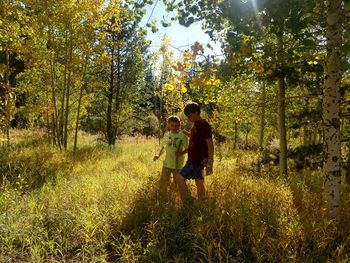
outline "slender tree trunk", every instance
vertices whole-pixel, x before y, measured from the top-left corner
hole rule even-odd
[[[48,38],[52,52],[50,53],[50,57],[51,87],[53,110],[54,111],[52,115],[52,128],[53,144],[59,146],[59,147],[61,151],[61,144],[59,139],[59,135],[58,114],[57,104],[56,91],[56,85],[57,81],[56,76],[56,54],[54,45],[55,45],[54,39],[52,35],[52,30],[51,25],[49,25],[48,36]]]
[[[163,101],[163,93],[162,82],[159,86],[160,90],[159,103],[159,119],[158,117],[159,122],[158,137],[158,141],[159,145],[161,144],[161,140],[163,133],[163,112],[164,108]]]
[[[116,104],[115,107],[116,118],[115,123],[115,129],[114,131],[115,135],[113,139],[113,147],[115,144],[116,136],[118,135],[118,131],[120,123],[120,121],[118,117],[119,111],[121,107],[121,95],[120,97],[121,89],[121,56],[120,47],[118,43],[117,52],[117,80],[116,84],[115,101]]]
[[[234,123],[234,149],[237,149],[238,137],[238,126],[236,120]]]
[[[250,130],[247,130],[245,136],[245,149],[248,149],[248,137]]]
[[[59,127],[59,131],[58,135],[60,142],[60,144],[64,146],[64,125],[65,119],[64,121],[65,103],[65,99],[67,87],[67,81],[68,61],[68,34],[66,30],[65,37],[65,48],[64,67],[64,77],[63,75],[64,80],[62,93],[61,102],[60,116]]]
[[[51,126],[52,132],[52,139],[53,145],[57,145],[58,143],[57,144],[57,139],[56,132],[57,130],[55,126],[55,118],[54,113],[51,114],[52,124],[51,122],[52,128]]]
[[[310,145],[310,132],[311,132],[309,128],[308,124],[304,124],[304,131],[303,135],[304,140],[303,145],[306,146]],[[309,102],[307,99],[305,103],[304,111],[308,113],[309,111]]]
[[[86,55],[84,65],[83,73],[82,77],[82,81],[83,85],[81,86],[80,91],[78,102],[78,106],[76,122],[74,140],[74,145],[73,150],[74,154],[76,152],[78,135],[79,123],[80,116],[81,104],[83,93],[84,86],[86,86],[85,78],[87,66],[88,60],[88,55]]]
[[[52,141],[51,134],[51,130],[49,110],[50,106],[49,99],[49,94],[50,92],[48,82],[47,84],[45,80],[46,94],[46,110],[45,108],[46,115],[46,126],[48,139],[48,143],[51,144],[51,139]]]
[[[308,142],[309,137],[309,133],[308,126],[306,125],[304,125],[303,131],[304,129],[303,135],[304,141],[303,139],[303,144],[304,146],[308,146],[309,144],[309,140]]]
[[[311,143],[312,145],[316,145],[317,137],[317,131],[312,131],[311,136]]]
[[[64,146],[65,150],[67,150],[68,136],[68,130],[69,114],[70,106],[69,108],[70,92],[71,85],[72,67],[73,45],[72,34],[73,34],[71,30],[69,32],[70,35],[69,40],[69,49],[68,68],[67,86],[66,89],[66,97],[65,95],[66,100],[65,105],[66,105],[65,112],[64,132]]]
[[[350,143],[347,143],[347,152],[348,150],[347,157],[348,155],[347,160],[346,175],[346,183],[349,184],[350,184]]]
[[[111,56],[110,75],[110,84],[108,92],[107,111],[107,115],[106,132],[108,144],[111,148],[113,145],[113,135],[114,137],[112,118],[112,109],[114,90],[114,48],[112,48],[111,52]]]
[[[6,122],[5,127],[5,131],[8,147],[10,144],[10,136],[11,110],[11,104],[12,97],[11,99],[10,80],[10,60],[8,48],[7,44],[5,49],[6,63],[6,67],[5,80],[6,84],[5,101],[5,116],[6,116],[5,120]]]
[[[263,149],[264,134],[265,126],[265,116],[266,104],[265,106],[266,98],[266,91],[265,82],[263,82],[262,87],[262,92],[261,97],[262,105],[260,118],[260,122],[259,139],[259,155],[260,155],[258,163],[258,171],[260,174],[261,170],[261,164],[260,160],[262,155]]]
[[[323,133],[323,129],[319,129],[321,130],[318,130],[318,142],[319,144],[323,143],[323,137],[324,139]]]
[[[341,68],[341,55],[342,33],[342,0],[327,0],[327,28],[326,32],[327,42],[327,55],[325,63],[325,77],[323,93],[323,116],[324,138],[324,164],[323,171],[325,178],[325,185],[326,197],[330,217],[335,218],[339,218],[340,196],[340,185],[341,181],[340,164],[340,103],[341,99],[340,92],[341,79],[342,75]]]
[[[78,136],[79,123],[80,115],[81,104],[83,92],[83,86],[81,86],[80,91],[78,102],[78,106],[76,122],[75,130],[74,141],[73,153],[75,153],[76,152]]]
[[[279,75],[278,84],[278,116],[279,144],[279,148],[280,152],[279,155],[280,175],[287,177],[287,141],[286,136],[285,113],[285,89],[286,89],[285,85],[284,74],[283,73]],[[282,33],[277,37],[278,51],[278,57],[280,68],[284,63],[284,49],[283,44]]]
[[[52,128],[53,126],[53,132],[52,130],[54,144],[58,145],[61,150],[61,143],[59,137],[58,115],[57,105],[56,92],[56,70],[55,53],[53,53],[50,61],[51,69],[51,85],[52,101],[54,109],[54,112],[52,118],[53,123]]]

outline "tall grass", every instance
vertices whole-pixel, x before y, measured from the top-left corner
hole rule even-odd
[[[0,262],[321,262],[332,261],[345,262],[350,258],[349,239],[349,217],[350,195],[344,187],[342,198],[342,222],[334,222],[327,219],[322,198],[323,180],[320,171],[305,171],[300,174],[291,174],[288,179],[281,179],[272,174],[274,169],[266,169],[266,176],[258,176],[251,172],[250,166],[251,154],[242,152],[222,156],[221,162],[216,162],[214,175],[206,177],[207,201],[202,203],[194,202],[191,208],[182,208],[178,194],[174,191],[167,202],[160,202],[158,195],[158,182],[161,163],[152,161],[153,154],[157,151],[157,140],[138,137],[125,139],[119,142],[115,150],[110,150],[94,137],[85,135],[76,154],[62,152],[49,146],[38,132],[21,131],[15,134],[15,144],[8,148],[2,148],[0,155],[0,170],[3,177],[0,194]],[[195,197],[195,186],[191,183],[192,193]]]

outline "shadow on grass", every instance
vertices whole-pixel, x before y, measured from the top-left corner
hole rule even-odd
[[[186,255],[190,252],[191,248],[188,244],[190,241],[189,231],[190,232],[189,216],[172,200],[165,203],[161,203],[157,189],[154,184],[150,189],[143,189],[137,194],[135,199],[130,208],[120,225],[113,227],[115,231],[109,247],[110,255],[109,261],[124,261],[135,260],[141,262],[157,262],[170,259],[175,255]],[[131,250],[127,250],[128,246]]]
[[[194,199],[190,206],[185,208],[181,206],[177,192],[170,195],[168,202],[161,202],[159,196],[155,182],[149,186],[151,187],[140,190],[137,194],[129,210],[123,219],[121,223],[111,223],[111,227],[113,231],[107,247],[110,262],[205,262],[220,260],[231,262],[239,262],[243,259],[236,259],[236,245],[229,241],[232,237],[224,233],[225,230],[219,227],[219,218],[215,209],[215,199],[200,205]],[[226,242],[226,247],[219,247],[222,241]]]

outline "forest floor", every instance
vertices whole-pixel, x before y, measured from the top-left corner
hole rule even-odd
[[[323,193],[323,178],[320,170],[305,170],[298,173],[291,171],[288,178],[278,178],[276,166],[264,166],[262,174],[256,174],[252,160],[257,157],[254,152],[234,151],[223,145],[217,148],[219,155],[215,159],[214,174],[206,177],[207,201],[202,203],[194,201],[192,206],[183,208],[176,190],[171,193],[167,202],[159,202],[158,184],[161,161],[154,162],[152,158],[158,150],[158,140],[139,137],[131,137],[118,141],[115,149],[110,150],[96,136],[81,134],[79,148],[75,155],[71,151],[63,152],[49,145],[42,133],[36,130],[24,130],[11,133],[13,141],[9,147],[1,146],[0,151],[0,262],[334,262],[348,262],[350,258],[350,191],[346,185],[342,186],[341,219],[337,222],[327,219]],[[190,182],[193,198],[196,194],[194,183]]]

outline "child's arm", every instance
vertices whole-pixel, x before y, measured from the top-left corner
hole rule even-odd
[[[164,146],[163,146],[158,154],[154,156],[153,160],[155,161],[160,158],[160,157],[162,154],[164,150]]]
[[[206,174],[208,175],[212,174],[213,170],[213,164],[214,148],[213,140],[211,138],[207,138],[206,141],[208,148],[208,158],[206,166]]]
[[[182,150],[184,151],[179,151],[177,152],[177,156],[180,156],[185,154],[188,153],[188,148],[186,149]]]
[[[180,156],[188,153],[188,139],[187,137],[183,137],[182,146],[183,147],[179,147],[183,149],[181,152],[180,149],[177,153],[177,156]],[[184,132],[183,133],[186,135]]]
[[[183,133],[188,137],[190,137],[190,132],[185,130],[182,130]]]

